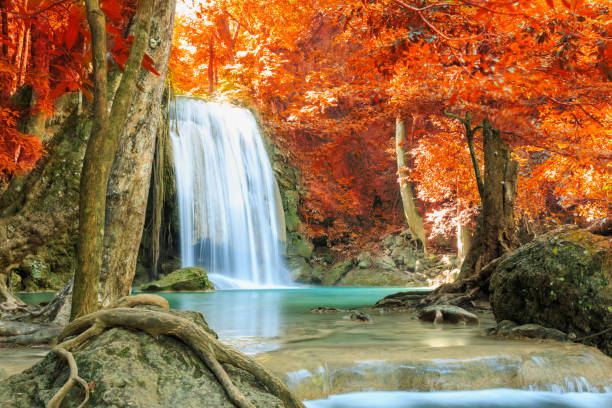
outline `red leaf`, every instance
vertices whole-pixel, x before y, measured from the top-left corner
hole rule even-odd
[[[51,90],[50,97],[51,99],[55,99],[66,92],[68,85],[69,82],[64,81],[59,83],[58,83],[52,91]]]
[[[144,55],[141,63],[142,67],[146,69],[152,73],[157,76],[160,76],[160,74],[155,68],[153,59],[146,53]]]
[[[123,8],[120,4],[116,1],[107,0],[107,1],[102,2],[101,7],[107,18],[112,21],[117,23],[121,22],[123,17],[121,13]]]
[[[554,8],[554,1],[552,0],[546,0],[547,4],[552,8]]]
[[[77,40],[79,35],[80,25],[80,18],[78,14],[71,12],[69,18],[68,25],[64,34],[64,42],[66,46],[67,50],[71,50]]]

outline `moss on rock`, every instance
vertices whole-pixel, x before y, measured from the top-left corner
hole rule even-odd
[[[612,327],[612,267],[611,244],[608,238],[596,235],[572,226],[566,226],[542,236],[506,256],[493,273],[490,287],[491,295],[491,305],[498,321],[511,320],[521,324],[533,323],[558,329],[566,333],[575,333],[579,338],[593,335]],[[586,339],[585,343],[597,346],[609,355],[612,353],[612,334],[610,331]]]
[[[145,292],[174,291],[214,291],[214,286],[210,280],[208,279],[206,271],[202,268],[196,267],[187,267],[175,271],[163,277],[162,279],[142,285],[140,289]]]

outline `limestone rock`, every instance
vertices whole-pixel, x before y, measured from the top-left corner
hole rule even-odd
[[[372,265],[372,261],[370,253],[366,252],[359,254],[357,260],[359,268],[363,269],[367,269],[371,267]]]
[[[497,320],[512,320],[522,325],[531,323],[559,330],[566,333],[576,333],[578,338],[590,336],[605,331],[612,326],[612,250],[612,246],[609,239],[572,226],[567,226],[546,234],[523,246],[505,257],[493,272],[490,287],[490,298],[493,311]],[[612,355],[612,332],[609,331],[587,339],[586,344],[596,345],[608,355]]]
[[[384,256],[376,260],[377,264],[384,269],[393,270],[391,269],[396,269],[396,265],[395,262],[391,256],[387,255]]]
[[[289,258],[287,262],[290,275],[292,280],[297,282],[306,283],[311,283],[312,271],[313,268],[309,265],[303,257],[298,256]]]
[[[296,238],[288,245],[287,250],[287,255],[290,257],[295,256],[299,256],[309,260],[312,256],[313,250],[313,244],[309,241],[300,238]]]
[[[195,353],[180,341],[168,336],[153,337],[143,332],[113,328],[94,338],[77,351],[73,352],[81,377],[94,385],[87,408],[119,408],[136,407],[159,408],[173,407],[196,408],[235,408],[214,376]],[[53,353],[49,353],[43,360],[24,372],[0,381],[0,406],[16,408],[43,408],[68,377],[68,366]],[[258,407],[283,407],[283,403],[264,389],[250,373],[226,364],[225,368],[237,388]],[[67,395],[62,407],[76,407],[81,400],[80,391],[76,387]],[[205,326],[201,313],[170,311],[167,313],[178,314]]]
[[[354,265],[352,259],[344,262],[334,265],[331,269],[324,274],[322,282],[325,285],[332,285],[337,283]]]
[[[214,291],[214,285],[208,279],[206,271],[202,268],[196,267],[187,267],[173,272],[157,281],[151,282],[141,286],[141,290],[145,292],[174,291]]]
[[[444,323],[461,323],[469,325],[475,325],[479,324],[479,319],[476,315],[456,306],[450,305],[435,305],[424,308],[420,311],[418,315],[419,320],[431,322],[435,324]]]

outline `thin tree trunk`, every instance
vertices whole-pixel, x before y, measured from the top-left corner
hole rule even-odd
[[[409,182],[404,179],[404,174],[406,166],[404,143],[406,143],[406,134],[404,122],[399,115],[396,119],[396,132],[395,136],[397,161],[399,176],[399,184],[405,218],[413,237],[417,239],[422,245],[424,251],[426,252],[426,235],[422,218],[416,206],[412,187]]]
[[[8,18],[7,11],[8,7],[7,7],[9,0],[3,0],[0,2],[0,6],[1,20],[3,41],[2,48],[2,55],[8,62],[8,39],[9,35],[8,26]]]
[[[157,46],[147,51],[155,63],[161,76],[155,76],[147,71],[142,70],[138,80],[139,86],[144,92],[133,88],[134,98],[129,113],[129,119],[124,128],[117,151],[108,185],[102,271],[100,283],[100,300],[104,306],[119,298],[130,294],[131,286],[135,273],[138,251],[143,233],[157,131],[160,118],[162,114],[162,99],[172,38],[175,4],[175,0],[155,0],[151,18],[151,38],[155,38]],[[160,152],[162,157],[165,149]]]
[[[209,54],[208,73],[209,91],[209,95],[212,95],[214,91],[214,68],[215,70],[214,63],[214,39],[212,35],[211,36],[209,42]]]
[[[113,101],[110,115],[107,115],[107,100],[106,21],[98,0],[85,0],[87,18],[91,32],[94,73],[94,96],[93,125],[85,156],[81,177],[79,208],[79,237],[77,251],[77,261],[79,266],[75,275],[72,303],[71,320],[98,310],[98,294],[102,257],[108,182],[122,130],[126,121],[128,110],[135,88],[137,76],[148,41],[149,26],[154,0],[142,0],[139,5],[134,32],[134,39],[121,81]]]
[[[478,220],[477,228],[472,245],[462,265],[460,279],[466,278],[477,275],[483,267],[506,252],[514,249],[517,245],[517,239],[515,233],[514,210],[518,173],[518,163],[511,160],[510,153],[500,135],[500,131],[492,127],[491,123],[486,118],[482,125],[485,175],[484,176],[481,213]]]
[[[457,255],[462,261],[466,256],[470,249],[472,242],[472,236],[469,229],[467,225],[462,224],[458,222],[457,225]]]
[[[151,255],[149,277],[151,281],[159,279],[158,264],[160,256],[160,239],[164,200],[164,153],[167,133],[162,130],[160,130],[156,139],[152,181],[153,191],[151,195],[152,202],[151,211],[152,209],[151,231]]]

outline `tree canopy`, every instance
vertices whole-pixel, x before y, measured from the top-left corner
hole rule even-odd
[[[270,0],[261,2],[229,0],[199,3],[178,18],[171,67],[173,84],[181,92],[250,102],[260,110],[274,139],[290,153],[292,161],[301,169],[308,194],[301,207],[311,237],[323,236],[335,242],[358,242],[365,231],[400,226],[403,220],[398,212],[397,177],[408,177],[414,184],[434,235],[448,233],[449,225],[472,220],[479,202],[461,124],[444,115],[445,111],[474,116],[474,122],[487,117],[511,146],[520,166],[518,205],[520,213],[531,220],[556,219],[587,221],[610,213],[610,165],[612,149],[610,105],[611,49],[610,7],[599,1],[504,0],[406,1],[397,0],[349,1],[308,1]],[[407,117],[411,160],[406,170],[397,174],[394,167],[393,124],[397,114]]]

